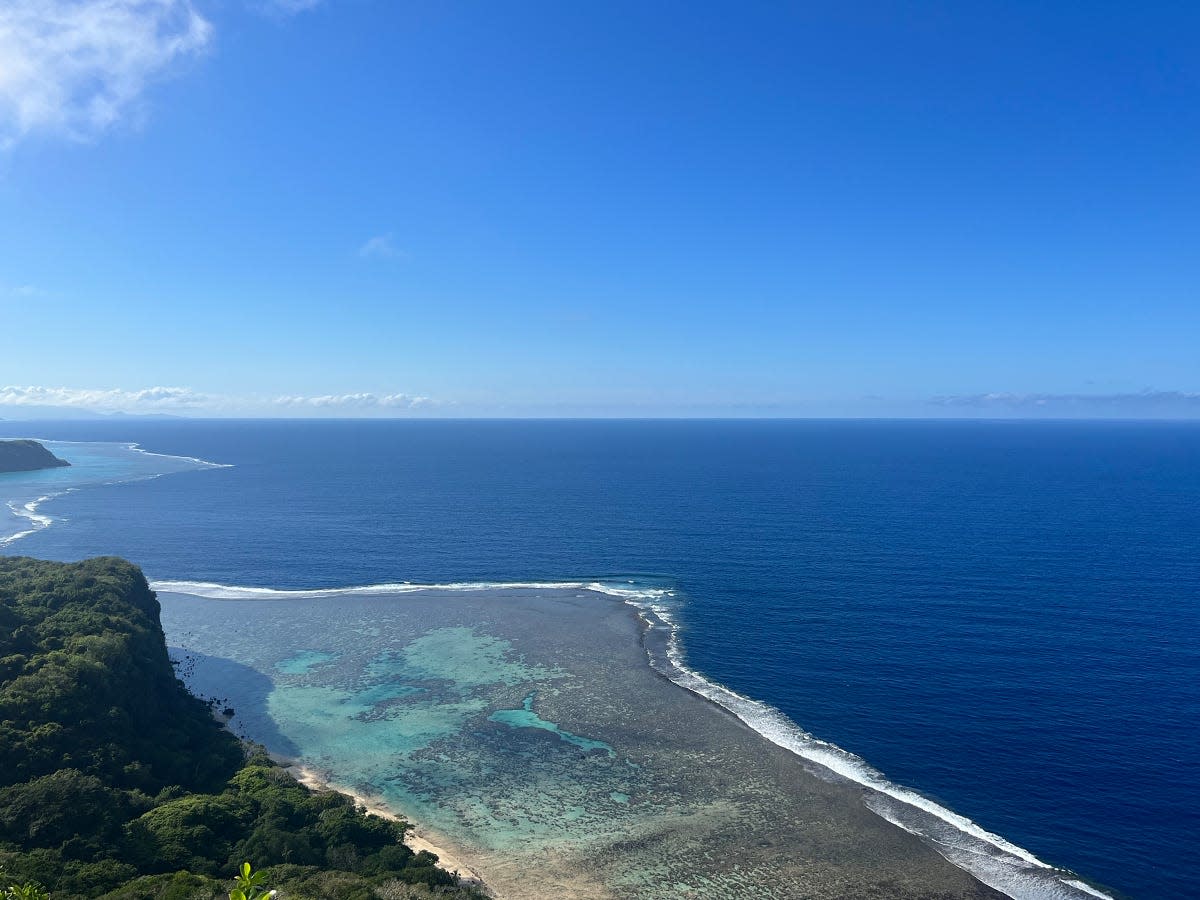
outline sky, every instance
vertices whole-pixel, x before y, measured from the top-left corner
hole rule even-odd
[[[1200,416],[1200,5],[1193,2],[738,2],[468,3],[440,0],[8,0],[0,4],[0,418],[60,411],[303,416]]]

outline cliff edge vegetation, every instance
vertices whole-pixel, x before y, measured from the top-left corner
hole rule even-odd
[[[407,825],[368,815],[350,798],[333,792],[310,792],[259,750],[246,747],[215,721],[207,704],[188,693],[173,671],[161,629],[158,600],[138,568],[120,559],[102,558],[67,564],[0,556],[0,870],[11,884],[37,883],[55,900],[99,897],[128,900],[207,900],[228,896],[232,875],[246,859],[262,870],[281,899],[378,900],[439,894],[463,897],[481,896],[435,865],[436,855],[414,852],[401,842]]]

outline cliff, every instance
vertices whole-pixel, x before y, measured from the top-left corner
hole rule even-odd
[[[120,559],[104,558],[69,564],[0,556],[0,895],[10,883],[41,883],[55,900],[106,897],[110,900],[210,900],[227,897],[230,877],[248,859],[283,893],[312,900],[375,900],[395,896],[479,897],[436,865],[436,855],[413,852],[401,842],[407,825],[364,814],[348,796],[308,791],[262,753],[246,747],[216,723],[207,704],[188,693],[175,674],[160,625],[158,600],[138,568]]]

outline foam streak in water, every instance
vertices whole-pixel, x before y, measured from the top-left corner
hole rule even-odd
[[[159,453],[146,450],[138,445],[136,442],[131,442],[125,445],[130,450],[145,455],[189,462],[201,467],[210,468],[232,468],[234,464],[223,463],[219,463],[195,457]]]
[[[278,589],[261,587],[231,586],[202,581],[160,580],[150,584],[156,590],[171,593],[182,593],[211,599],[228,600],[282,600],[330,598],[344,596],[367,596],[426,591],[480,591],[506,589],[544,590],[587,590],[623,598],[646,596],[648,592],[621,588],[598,582],[576,581],[552,582],[463,582],[428,584],[407,582],[387,583],[355,587],[308,589]],[[666,591],[653,591],[654,596],[666,595]]]
[[[1071,873],[1046,865],[1033,854],[914,791],[895,784],[857,755],[811,736],[776,708],[742,695],[708,679],[687,666],[671,610],[652,596],[628,597],[627,602],[636,607],[649,627],[666,627],[669,633],[664,653],[657,655],[649,648],[652,665],[677,684],[722,706],[770,741],[842,777],[871,789],[865,803],[871,810],[901,828],[925,839],[943,856],[984,883],[1017,900],[1082,900],[1085,896],[1113,900],[1072,877]]]
[[[14,533],[10,535],[0,537],[0,548],[50,525],[53,521],[52,517],[38,512],[40,504],[50,499],[53,495],[44,495],[33,500],[23,503],[16,501],[9,501],[7,505],[14,515],[27,520],[31,523],[32,527]]]
[[[23,498],[3,500],[14,516],[27,520],[31,525],[7,535],[0,535],[0,547],[4,547],[54,524],[55,518],[38,510],[42,504],[85,487],[123,483],[157,478],[173,472],[133,472],[126,477],[117,477],[79,483],[46,493],[31,500]],[[230,468],[229,464],[218,463],[193,457],[171,455],[144,450],[133,441],[107,445],[121,448],[130,452],[166,460],[189,464],[198,468]],[[42,438],[29,438],[51,447],[64,445],[97,446],[104,442],[59,441]],[[71,473],[72,469],[54,471]],[[15,474],[40,474],[36,471],[32,473],[19,473]]]

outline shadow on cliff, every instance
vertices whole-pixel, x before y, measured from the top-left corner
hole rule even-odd
[[[214,701],[214,711],[232,732],[242,739],[262,744],[271,753],[289,757],[300,756],[299,748],[281,731],[269,712],[267,701],[275,687],[270,679],[256,669],[234,660],[205,654],[176,646],[168,646],[169,657],[176,662],[176,675],[183,680],[191,693],[207,701]],[[226,709],[233,709],[232,718],[221,714]]]

